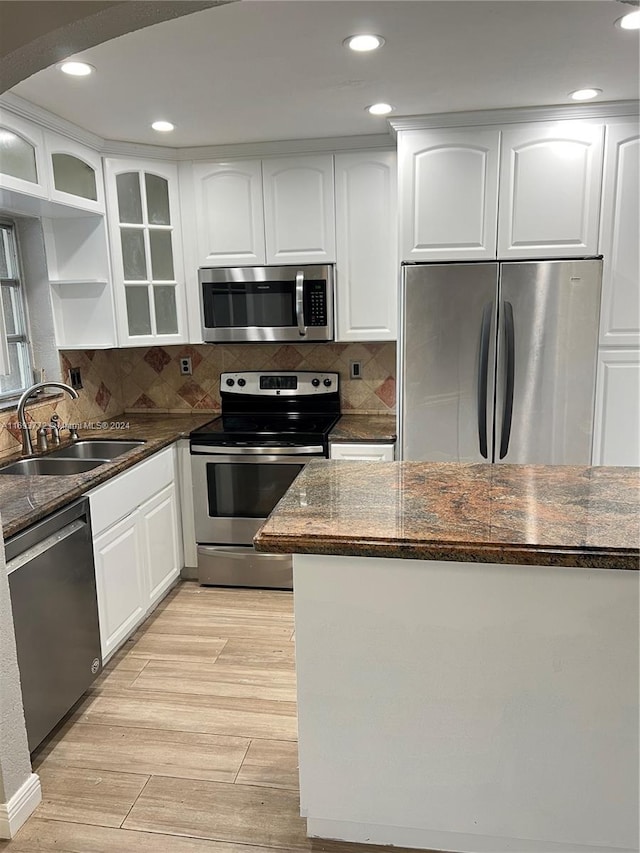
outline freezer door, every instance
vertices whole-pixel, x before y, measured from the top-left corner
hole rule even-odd
[[[592,440],[597,347],[602,264],[600,260],[505,263],[501,264],[496,399],[495,462],[542,464],[590,464]]]
[[[464,263],[460,264],[404,266],[403,271],[400,382],[400,440],[403,459],[414,460],[474,462],[491,461],[492,445],[494,380],[498,263]]]

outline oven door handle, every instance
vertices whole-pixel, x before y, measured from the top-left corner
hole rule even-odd
[[[300,336],[304,337],[307,333],[307,328],[304,321],[304,275],[303,271],[298,271],[296,274],[296,314],[298,331]]]
[[[193,445],[191,448],[191,455],[223,456],[236,455],[247,456],[251,455],[260,456],[275,456],[282,455],[287,456],[310,455],[324,456],[324,449],[321,445],[296,447],[217,447]]]

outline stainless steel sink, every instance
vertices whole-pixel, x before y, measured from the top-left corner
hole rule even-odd
[[[39,458],[22,459],[5,467],[0,469],[0,474],[23,475],[67,475],[85,473],[103,464],[110,460],[102,459],[92,460],[88,459],[50,458],[43,457]]]
[[[109,461],[145,443],[143,440],[120,440],[98,439],[90,439],[77,442],[67,447],[59,449],[47,455],[47,459],[74,460],[98,460]]]

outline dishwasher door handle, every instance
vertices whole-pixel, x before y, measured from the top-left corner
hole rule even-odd
[[[86,521],[78,519],[52,534],[7,562],[7,574],[10,574],[29,562],[37,558],[45,552],[56,545],[74,534],[86,526]]]

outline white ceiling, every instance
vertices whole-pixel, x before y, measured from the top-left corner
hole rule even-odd
[[[97,68],[90,78],[70,78],[53,68],[40,71],[11,91],[107,139],[182,147],[258,141],[345,136],[386,132],[387,120],[364,113],[366,105],[385,100],[396,107],[395,116],[478,109],[570,103],[568,92],[586,85],[603,89],[601,100],[635,99],[639,95],[638,32],[621,31],[613,22],[632,7],[610,0],[529,1],[399,0],[242,0],[136,31],[78,54]],[[369,54],[356,54],[342,47],[343,38],[357,32],[377,32],[387,40],[382,49]],[[177,125],[173,134],[157,134],[148,125],[157,118],[169,119]]]

